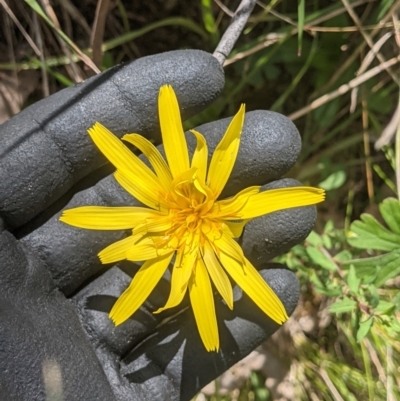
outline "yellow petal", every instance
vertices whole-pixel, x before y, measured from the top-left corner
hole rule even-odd
[[[225,252],[238,261],[244,262],[245,257],[244,256],[242,248],[240,246],[225,230],[221,229],[218,230],[214,229],[208,232],[208,226],[203,232],[203,233],[211,244],[216,252],[219,253],[219,251]]]
[[[140,261],[144,261],[158,257],[172,252],[172,250],[168,248],[164,247],[157,247],[155,241],[150,237],[145,237],[138,242],[126,252],[126,259],[135,262]]]
[[[167,309],[172,308],[180,304],[186,292],[189,280],[192,273],[194,269],[198,253],[197,251],[189,252],[189,247],[185,248],[184,252],[180,252],[180,257],[177,255],[174,266],[172,271],[171,284],[171,288],[169,297],[167,302],[165,306],[159,309],[155,313],[159,313]]]
[[[183,173],[174,178],[172,182],[172,192],[169,194],[172,196],[172,200],[177,205],[171,209],[178,208],[184,209],[188,207],[192,204],[192,200],[197,198],[200,203],[200,198],[203,199],[204,195],[202,187],[197,188],[196,181],[199,186],[199,181],[197,176],[197,172],[195,168],[191,168]],[[190,189],[192,182],[198,191],[193,191]],[[205,190],[211,192],[206,186]],[[200,191],[197,193],[195,192]]]
[[[325,197],[325,191],[321,189],[312,187],[292,187],[290,188],[282,188],[269,190],[250,196],[247,202],[242,206],[238,204],[238,216],[242,219],[249,219],[257,217],[277,211],[292,208],[313,205],[324,201]]]
[[[226,221],[224,222],[231,232],[233,236],[233,238],[239,238],[242,234],[243,230],[245,226],[249,221],[249,219],[247,219],[240,222],[236,222]]]
[[[134,232],[136,235],[141,234],[139,235],[144,235],[148,233],[158,233],[166,231],[172,227],[172,218],[169,216],[166,216],[143,222],[142,224],[138,225],[134,228]]]
[[[129,193],[135,198],[142,203],[156,210],[164,212],[168,210],[164,200],[160,195],[160,191],[161,187],[157,188],[154,192],[149,191],[145,184],[142,180],[136,179],[130,175],[125,173],[120,170],[118,170],[113,174],[118,183]]]
[[[199,205],[195,207],[197,211],[202,214],[209,212],[212,207],[214,204],[214,200],[215,200],[212,192],[209,188],[204,182],[203,180],[196,176],[193,181],[193,183],[198,192],[196,201],[197,200],[199,203]]]
[[[210,188],[214,193],[216,198],[221,193],[232,171],[238,153],[245,113],[245,106],[243,103],[238,112],[231,121],[223,137],[217,146],[213,154],[208,173],[207,182]]]
[[[216,288],[230,309],[233,309],[233,293],[231,284],[228,277],[219,262],[217,258],[211,245],[205,240],[203,256],[204,263],[211,278]]]
[[[206,268],[201,258],[198,258],[196,268],[195,275],[192,276],[189,283],[189,291],[191,303],[200,336],[207,351],[219,351],[219,337],[215,309],[212,287]]]
[[[206,178],[208,158],[208,148],[207,143],[203,135],[198,132],[194,130],[189,131],[194,134],[196,138],[196,147],[192,159],[191,167],[197,169],[197,173],[201,181],[205,182]]]
[[[149,161],[161,182],[165,190],[169,190],[172,179],[172,176],[167,164],[158,150],[152,143],[142,136],[137,134],[126,134],[122,139],[132,144],[140,150],[146,157]]]
[[[284,323],[288,318],[285,308],[279,298],[270,287],[263,279],[257,270],[256,270],[246,258],[244,264],[239,262],[233,257],[221,251],[218,256],[220,261],[228,273],[244,292],[257,304],[259,308],[273,320],[279,324]]]
[[[170,253],[145,262],[134,277],[128,288],[123,293],[116,302],[110,312],[110,317],[117,326],[127,320],[144,302],[150,294],[165,272],[171,260],[173,253]]]
[[[102,125],[97,122],[88,130],[88,132],[93,141],[99,149],[115,167],[126,175],[130,176],[137,186],[141,186],[143,191],[151,198],[157,200],[159,196],[159,192],[161,185],[160,181],[156,175],[135,155],[123,144],[123,142]]]
[[[131,228],[150,219],[164,216],[164,215],[156,211],[150,209],[138,207],[116,207],[94,206],[84,206],[76,208],[64,210],[59,220],[73,226],[87,229],[102,230],[122,230]]]
[[[210,218],[229,219],[231,220],[233,216],[239,219],[237,214],[238,210],[244,206],[252,194],[253,195],[259,193],[260,186],[253,186],[244,189],[237,194],[231,198],[215,202],[210,212],[211,216]]]
[[[164,148],[169,167],[174,178],[185,171],[189,169],[189,158],[186,140],[182,125],[182,124],[178,102],[173,88],[169,85],[165,85],[160,88],[158,103],[159,117],[163,143]]]
[[[130,250],[137,243],[141,236],[130,236],[125,238],[110,245],[101,251],[98,255],[100,259],[103,264],[114,263],[126,259],[126,252]]]

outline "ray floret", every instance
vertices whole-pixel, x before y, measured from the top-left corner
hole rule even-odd
[[[95,123],[88,131],[94,143],[116,168],[114,176],[123,188],[147,207],[120,207],[86,206],[65,210],[59,220],[67,224],[86,229],[103,230],[121,230],[132,229],[132,235],[108,246],[98,254],[102,263],[115,263],[122,260],[129,260],[144,263],[113,307],[109,316],[116,325],[122,324],[136,312],[153,290],[168,268],[172,269],[170,294],[166,304],[154,313],[178,306],[188,292],[200,336],[207,351],[218,351],[220,346],[217,320],[214,303],[214,287],[231,310],[234,306],[231,280],[237,284],[267,316],[279,324],[284,323],[288,318],[286,310],[278,297],[248,260],[235,239],[241,235],[246,223],[252,219],[284,209],[313,205],[323,201],[325,195],[323,190],[311,187],[297,187],[277,189],[260,192],[260,187],[246,188],[230,199],[222,200],[218,198],[230,176],[238,153],[245,116],[245,105],[240,107],[215,150],[208,167],[208,148],[204,135],[194,130],[190,131],[196,137],[196,147],[190,160],[185,134],[182,127],[178,102],[173,87],[166,85],[160,89],[158,104],[161,131],[165,154],[165,159],[151,142],[135,133],[125,135],[121,141],[100,123]],[[123,143],[128,142],[140,150],[150,163],[151,169]]]

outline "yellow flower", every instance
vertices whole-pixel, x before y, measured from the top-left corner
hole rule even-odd
[[[168,85],[161,87],[158,100],[159,117],[166,161],[152,143],[138,134],[127,134],[122,139],[138,148],[148,159],[153,169],[149,168],[106,128],[97,122],[87,131],[95,144],[116,168],[115,177],[121,186],[138,200],[148,207],[114,207],[86,206],[64,211],[59,220],[77,227],[98,230],[121,230],[132,229],[132,235],[107,247],[98,254],[102,263],[114,263],[122,260],[145,261],[131,283],[114,305],[109,315],[116,325],[123,323],[142,305],[164,274],[169,265],[173,261],[170,294],[165,306],[154,313],[177,306],[188,292],[200,336],[207,351],[218,351],[220,346],[214,302],[214,286],[229,307],[233,309],[233,294],[229,275],[266,315],[281,325],[289,318],[280,300],[244,255],[242,249],[234,239],[240,236],[246,223],[251,219],[283,209],[316,204],[324,200],[324,190],[310,187],[298,187],[277,189],[259,192],[260,186],[250,187],[241,191],[234,197],[223,200],[217,200],[232,171],[238,152],[246,107],[241,106],[214,152],[210,164],[207,169],[208,151],[207,142],[199,132],[191,131],[198,143],[190,160],[176,96],[172,87]]]

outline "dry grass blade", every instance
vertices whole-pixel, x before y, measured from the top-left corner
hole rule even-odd
[[[305,115],[313,110],[334,99],[346,93],[352,89],[358,86],[372,78],[388,68],[393,66],[400,62],[400,56],[397,56],[371,69],[365,73],[350,81],[346,84],[342,85],[336,90],[322,96],[312,102],[308,105],[301,109],[289,115],[289,119],[295,120]]]
[[[397,13],[393,13],[392,17],[394,28],[395,36],[397,45],[400,49],[400,26],[398,18],[396,14]]]
[[[42,56],[40,51],[32,39],[20,23],[17,18],[4,0],[0,0],[0,3],[6,11],[7,13],[21,32],[31,47],[38,57]]]
[[[91,35],[92,61],[99,67],[100,67],[102,60],[103,55],[102,50],[102,46],[104,34],[105,24],[110,4],[110,0],[98,0],[96,8],[96,12]]]
[[[308,31],[313,32],[333,32],[337,33],[342,32],[356,32],[360,29],[356,26],[334,27],[324,27],[319,26],[315,27],[307,28]],[[363,26],[364,31],[365,30],[371,30],[387,28],[391,28],[395,26],[395,24],[391,22],[389,22],[384,24]]]
[[[369,121],[367,104],[367,100],[363,98],[362,103],[362,115],[363,137],[364,144],[365,164],[365,169],[367,188],[368,196],[371,205],[373,203],[374,193],[374,187],[372,171],[371,155],[370,142],[370,138],[368,130],[369,126]]]
[[[36,39],[37,42],[41,52],[40,57],[41,65],[42,83],[43,97],[45,97],[49,96],[50,92],[49,87],[48,76],[45,67],[45,63],[43,51],[43,42],[37,15],[36,13],[33,13],[33,20]]]
[[[315,98],[318,94],[323,93],[329,89],[343,74],[351,65],[364,50],[368,45],[364,40],[352,53],[339,67],[334,73],[327,83],[320,88],[315,94]],[[397,6],[394,4],[389,11],[385,16],[380,22],[378,26],[372,31],[370,35],[371,39],[379,33],[381,32],[382,23],[383,24],[387,23],[388,20],[392,19],[391,16],[395,11]],[[351,3],[352,8],[361,5],[361,2]],[[368,3],[364,1],[363,3]]]
[[[223,12],[232,18],[234,16],[234,12],[233,12],[229,9],[219,0],[214,0],[214,1],[220,8]]]
[[[365,72],[374,59],[377,53],[384,43],[392,36],[392,32],[388,32],[382,36],[374,45],[367,54],[362,62],[360,67],[357,72],[357,76]],[[353,88],[351,95],[351,101],[350,112],[353,113],[356,107],[357,101],[358,88]]]
[[[63,51],[66,56],[70,61],[70,64],[66,64],[66,68],[71,78],[76,82],[83,82],[83,77],[74,61],[72,60],[72,56],[71,52],[65,42],[58,36],[58,40]],[[50,0],[41,0],[45,11],[48,16],[52,21],[57,30],[61,30],[61,27],[57,17],[49,1]],[[43,64],[45,62],[41,60]]]
[[[266,36],[264,41],[261,43],[257,45],[246,51],[240,52],[235,55],[224,62],[224,66],[227,66],[238,61],[251,55],[259,51],[276,43],[280,40],[284,38],[286,36],[285,34],[271,33]]]
[[[362,35],[365,41],[371,49],[371,50],[374,49],[374,44],[371,38],[365,31],[363,27],[361,22],[351,6],[350,5],[347,0],[341,0],[344,5],[348,13],[353,20],[359,31]],[[385,59],[379,51],[376,51],[376,56],[379,61],[383,66],[386,60]],[[395,82],[398,82],[398,77],[391,71],[389,67],[388,68],[384,68]]]
[[[90,27],[83,16],[79,10],[71,1],[72,0],[63,0],[61,4],[64,9],[71,17],[74,20],[80,25],[87,34],[89,37],[91,33],[91,31]]]
[[[39,5],[36,0],[25,0],[26,3],[38,14],[54,29],[61,38],[61,39],[65,41],[82,61],[90,68],[96,73],[100,73],[100,71],[97,67],[88,56],[83,53],[79,48],[62,30],[57,28],[51,20],[45,13]]]
[[[321,368],[319,371],[319,373],[321,377],[324,381],[334,397],[335,401],[344,401],[344,400],[341,396],[333,383],[330,378],[328,374],[325,370]]]
[[[294,26],[292,30],[288,34],[280,33],[268,33],[265,37],[264,41],[258,44],[247,50],[236,54],[224,62],[224,66],[234,63],[255,53],[262,50],[267,47],[271,46],[288,35],[292,36],[298,33],[298,29],[296,24],[294,21],[275,11],[269,6],[268,7],[264,5],[258,1],[257,4],[266,10],[273,15],[281,19],[289,24]],[[303,29],[305,31],[312,32],[313,26],[319,24],[346,12],[344,7],[329,13],[306,24]],[[353,8],[354,7],[361,5],[369,1],[361,0],[352,4]]]
[[[381,148],[389,143],[395,134],[397,130],[400,125],[400,99],[399,102],[395,112],[394,113],[390,121],[383,131],[381,135],[375,144],[375,149],[379,150]]]
[[[380,361],[377,353],[376,350],[368,339],[369,338],[366,338],[363,340],[368,351],[372,361],[374,364],[379,376],[379,378],[383,384],[385,384],[387,380],[386,374],[384,369]]]

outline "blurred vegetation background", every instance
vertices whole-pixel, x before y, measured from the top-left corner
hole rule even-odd
[[[294,316],[273,338],[194,398],[198,401],[341,400],[400,400],[400,322],[400,206],[399,202],[400,172],[400,0],[272,0],[258,1],[245,29],[225,64],[226,84],[223,94],[212,106],[186,123],[188,127],[234,114],[239,104],[245,101],[247,110],[268,109],[283,113],[294,121],[302,135],[303,149],[297,164],[288,175],[300,181],[327,189],[327,201],[319,207],[319,216],[315,229],[304,243],[276,260],[286,264],[297,273],[301,283],[302,297]],[[213,52],[239,4],[239,0],[152,0],[144,1],[110,0],[0,0],[0,123],[36,101],[119,63],[156,53],[178,49],[195,48]]]

